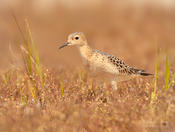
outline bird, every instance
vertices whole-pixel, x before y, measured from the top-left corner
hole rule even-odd
[[[72,33],[69,35],[67,40],[63,45],[59,46],[59,49],[61,49],[68,46],[75,46],[78,48],[83,59],[90,67],[90,69],[96,70],[97,69],[101,69],[99,70],[110,75],[111,77],[111,84],[113,89],[116,90],[117,90],[117,83],[120,82],[124,81],[129,80],[138,76],[148,76],[153,74],[148,73],[144,70],[139,69],[131,67],[122,60],[117,57],[107,53],[103,52],[99,50],[92,49],[89,45],[87,40],[86,37],[83,32],[74,32],[76,33]]]

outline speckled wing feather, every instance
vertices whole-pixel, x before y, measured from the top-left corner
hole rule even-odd
[[[121,75],[122,74],[127,75],[136,74],[136,70],[135,72],[134,68],[131,67],[124,63],[123,61],[116,57],[112,55],[108,55],[108,58],[110,62],[114,65],[115,65]]]
[[[112,64],[115,65],[121,76],[122,75],[141,75],[145,76],[152,75],[152,74],[147,73],[143,70],[132,68],[134,67],[131,67],[124,63],[125,62],[120,59],[114,56],[98,50],[95,50],[95,52],[97,52],[103,55],[107,56],[107,57]]]
[[[134,68],[129,66],[123,62],[123,61],[116,57],[112,55],[108,55],[108,58],[110,61],[111,62],[116,66],[119,71],[120,74],[127,75],[140,75],[145,76],[152,75],[154,74],[146,73],[145,70],[137,69]]]

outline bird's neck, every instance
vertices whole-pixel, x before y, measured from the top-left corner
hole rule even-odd
[[[80,53],[82,57],[88,60],[92,55],[92,49],[87,45],[89,44],[85,44],[85,45],[79,47]]]

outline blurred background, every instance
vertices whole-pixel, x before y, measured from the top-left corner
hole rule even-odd
[[[34,0],[26,1],[22,0],[0,0],[0,71],[4,71],[7,70],[13,66],[19,66],[23,64],[17,46],[23,43],[22,37],[12,16],[14,13],[23,31],[25,31],[25,24],[24,20],[28,19],[31,29],[33,38],[38,50],[41,62],[45,66],[53,68],[58,68],[65,67],[74,68],[82,65],[80,56],[77,49],[74,47],[68,47],[59,51],[58,47],[66,41],[67,37],[70,33],[79,31],[84,32],[87,37],[90,47],[101,50],[119,57],[132,66],[136,66],[139,68],[145,69],[152,72],[154,71],[155,51],[156,44],[164,51],[167,47],[171,57],[175,58],[175,1],[173,0],[128,0],[107,0],[109,1],[101,0]],[[172,58],[173,63],[175,62]]]

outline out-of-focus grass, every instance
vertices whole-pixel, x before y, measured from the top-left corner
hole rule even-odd
[[[2,74],[2,78],[5,85],[7,86],[8,85],[8,81],[7,76],[6,74]]]
[[[34,43],[30,29],[29,24],[27,19],[25,19],[25,23],[26,27],[25,34],[22,30],[19,24],[15,15],[13,15],[13,17],[18,28],[18,29],[20,32],[23,39],[23,45],[20,45],[21,51],[21,52],[23,59],[25,67],[28,77],[30,81],[28,82],[28,86],[32,96],[35,102],[36,100],[37,102],[39,93],[38,90],[36,80],[35,80],[38,75],[40,82],[41,83],[39,83],[42,89],[44,87],[43,74],[40,63],[39,57]],[[26,94],[25,96],[20,89],[21,97],[22,95],[21,100],[22,103],[27,102]]]
[[[151,95],[151,100],[150,104],[152,105],[152,104],[156,98],[157,85],[158,77],[158,76],[159,62],[160,64],[159,60],[160,61],[157,45],[157,44],[156,42],[155,57],[156,55],[155,63],[155,67],[154,80],[154,89]]]
[[[45,130],[50,131],[72,131],[73,128],[76,131],[131,131],[135,132],[144,131],[157,131],[167,129],[173,129],[174,119],[174,108],[173,99],[174,93],[172,90],[164,91],[164,87],[160,85],[156,93],[156,100],[154,100],[154,108],[156,110],[150,112],[149,104],[151,99],[151,90],[155,87],[152,83],[151,85],[152,79],[147,78],[143,79],[136,79],[129,82],[121,83],[119,86],[123,88],[118,91],[113,91],[111,87],[107,84],[105,89],[101,91],[100,83],[96,82],[95,78],[89,76],[85,69],[83,73],[84,79],[80,76],[80,69],[73,72],[66,69],[59,70],[51,69],[45,69],[41,70],[48,76],[45,76],[45,84],[43,89],[39,84],[38,90],[39,94],[38,97],[41,101],[43,105],[38,105],[38,103],[32,101],[33,98],[27,89],[31,87],[28,78],[27,72],[21,69],[15,72],[9,71],[10,75],[7,85],[4,83],[0,83],[0,93],[1,103],[0,114],[2,115],[0,121],[0,131],[9,131],[12,129],[16,129],[13,131],[18,131],[18,129],[23,129],[26,131],[39,131],[44,132]],[[27,102],[25,105],[20,105],[20,101]],[[35,82],[40,83],[40,80],[35,78]],[[0,82],[3,82],[3,78],[0,78]],[[61,76],[64,72],[64,78]],[[172,85],[169,89],[173,89]],[[65,92],[61,92],[63,88]],[[12,127],[7,127],[7,124],[9,125]]]
[[[171,65],[171,61],[169,60],[168,51],[167,49],[166,55],[166,59],[165,66],[166,64],[165,70],[166,68],[165,75],[165,91],[167,91],[173,83],[175,78],[175,73],[173,73],[171,77],[170,73],[171,71],[170,72]]]
[[[63,97],[64,91],[64,74],[63,72],[62,78],[60,82],[61,93]]]
[[[35,64],[36,72],[37,74],[40,78],[41,87],[43,88],[44,84],[43,79],[43,74],[40,63],[39,57],[37,52],[36,47],[33,40],[29,25],[27,18],[25,21],[26,23],[26,28],[28,35],[28,43],[30,43],[30,45],[28,45],[30,50],[29,51],[31,50],[32,52],[31,56],[32,54],[34,56]]]

